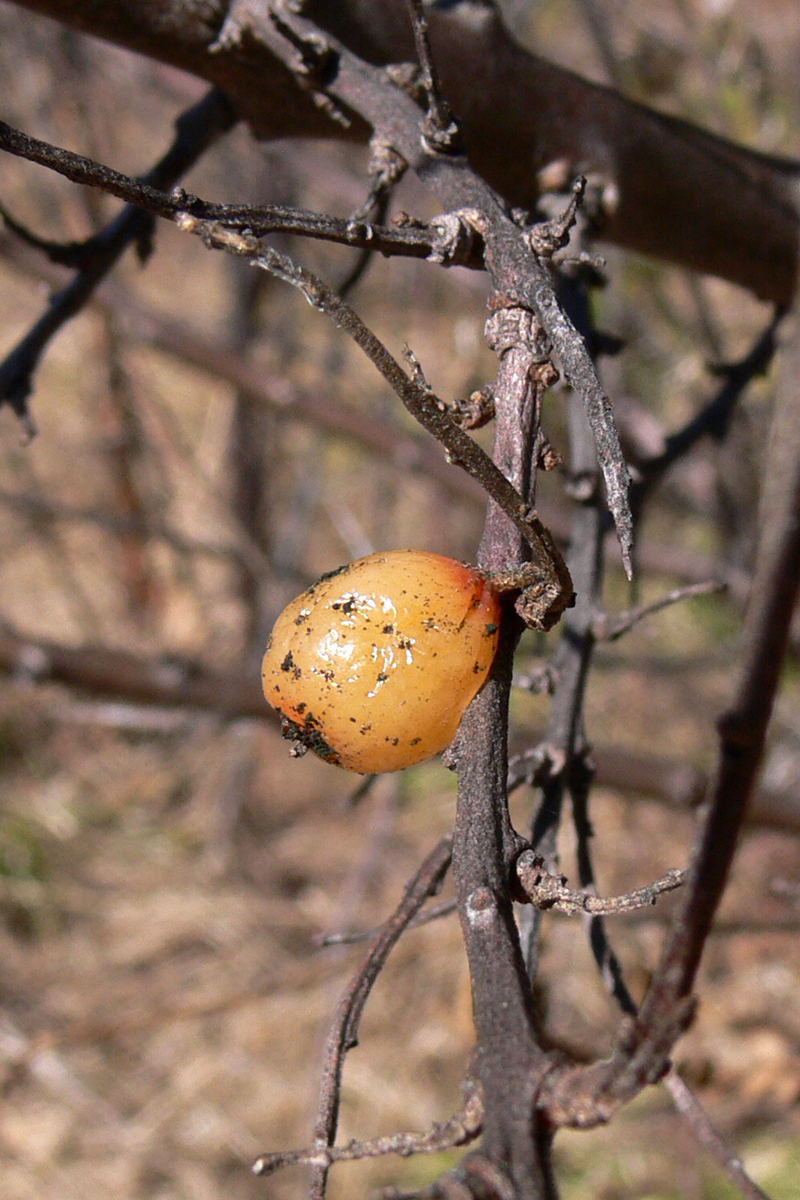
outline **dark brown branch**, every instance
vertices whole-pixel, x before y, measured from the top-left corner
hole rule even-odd
[[[626,572],[631,575],[632,522],[628,501],[628,474],[614,425],[613,414],[585,346],[558,302],[549,274],[512,222],[506,217],[493,192],[472,174],[462,159],[454,160],[453,178],[432,160],[429,148],[420,157],[418,111],[412,101],[380,74],[338,47],[339,60],[336,80],[325,89],[351,105],[361,106],[375,127],[446,201],[449,193],[481,215],[478,224],[463,217],[452,236],[453,219],[444,222],[444,240],[433,241],[427,254],[442,262],[458,262],[459,255],[472,257],[478,232],[488,237],[488,265],[494,276],[504,278],[503,303],[508,305],[516,290],[521,304],[537,313],[556,349],[567,380],[584,398],[606,484],[608,503],[616,524]],[[190,220],[218,222],[226,229],[246,228],[254,236],[286,226],[259,222],[253,211],[207,204],[178,190],[168,195],[83,157],[33,139],[0,122],[0,147],[51,168],[73,180],[96,186],[189,228]],[[344,228],[350,244],[379,248],[374,227],[351,222]],[[322,224],[317,218],[302,228],[297,223],[290,231],[309,234],[311,226]],[[21,413],[25,410],[25,396],[17,402]],[[389,105],[395,105],[398,111],[386,116]],[[535,532],[536,541],[542,549],[541,532]],[[17,392],[8,391],[12,403]],[[282,19],[281,31],[289,28]]]
[[[7,400],[31,436],[36,431],[27,409],[27,401],[33,386],[33,376],[41,356],[49,342],[65,323],[83,309],[98,285],[130,245],[137,242],[142,247],[152,234],[152,218],[139,208],[126,208],[103,232],[83,247],[83,265],[73,280],[52,297],[48,309],[0,365],[0,403]],[[231,127],[236,119],[226,99],[215,90],[181,116],[176,123],[176,136],[168,151],[137,187],[147,190],[169,187],[197,161],[213,142]],[[44,148],[43,153],[53,167],[72,157],[66,152],[28,138],[0,122],[0,147],[7,148],[6,139],[20,146]]]
[[[97,646],[70,647],[40,639],[25,638],[14,633],[7,626],[0,624],[0,670],[17,677],[43,682],[61,682],[96,695],[115,696],[141,703],[205,710],[231,716],[248,716],[267,720],[277,725],[277,720],[267,707],[258,677],[214,671],[199,663],[174,656],[150,659]]]
[[[80,241],[60,242],[42,238],[14,219],[5,207],[0,203],[0,216],[3,225],[17,238],[31,248],[44,254],[51,263],[72,269],[80,269],[90,261],[95,253],[102,248],[104,234],[97,234]],[[151,248],[148,243],[140,249],[140,258],[144,261]]]
[[[208,225],[187,214],[181,214],[177,223],[185,231],[200,234],[210,245],[250,257],[256,265],[264,268],[301,291],[312,306],[327,314],[354,339],[391,386],[409,411],[442,445],[450,459],[475,478],[519,531],[533,552],[533,565],[544,579],[549,579],[555,566],[555,586],[542,597],[544,603],[529,610],[530,624],[536,628],[548,629],[573,600],[569,576],[558,549],[536,513],[478,444],[469,437],[453,419],[447,406],[412,374],[410,378],[381,342],[344,301],[317,276],[271,248],[261,246],[255,238],[230,232],[214,224]],[[500,569],[515,565],[506,561]]]
[[[121,322],[127,336],[158,348],[227,381],[243,391],[252,402],[267,404],[279,415],[299,417],[376,452],[402,469],[421,471],[470,504],[484,503],[485,492],[473,479],[449,464],[432,443],[355,413],[331,394],[322,398],[241,359],[228,345],[143,306],[131,293],[122,291],[106,281],[92,299]],[[639,568],[697,583],[715,576],[724,582],[738,604],[743,604],[750,589],[746,573],[680,547],[646,540],[637,546]],[[22,269],[58,287],[61,276],[19,244],[0,232],[0,253]],[[563,544],[570,532],[569,514],[561,507],[543,503],[540,513],[545,524]]]
[[[716,1129],[701,1104],[677,1073],[673,1066],[665,1074],[664,1082],[678,1111],[686,1120],[694,1135],[748,1200],[767,1200],[743,1169],[741,1163]],[[587,922],[590,945],[602,977],[611,995],[617,1002],[623,1014],[632,1020],[637,1014],[637,1007],[624,978],[622,967],[608,937],[603,916],[594,913]],[[588,818],[588,793],[573,795],[573,814],[578,843],[578,862],[583,886],[593,889],[596,882],[591,850],[591,830]],[[681,875],[681,883],[685,878],[685,873],[675,873]]]
[[[252,557],[234,544],[216,544],[187,536],[179,531],[158,522],[99,509],[80,507],[52,501],[40,496],[9,492],[0,488],[0,505],[27,517],[32,525],[60,523],[93,525],[120,537],[131,536],[165,543],[181,554],[224,559],[255,575],[263,573],[265,562],[262,558],[256,564]]]
[[[767,491],[773,502],[773,512],[766,508],[767,519],[762,531],[762,545],[745,628],[742,669],[733,705],[719,720],[720,753],[710,798],[710,807],[697,848],[686,898],[642,1014],[643,1023],[655,1019],[670,994],[676,998],[689,994],[705,938],[726,881],[746,808],[759,769],[800,584],[800,429],[798,423],[797,381],[791,370],[800,358],[798,346],[784,366],[783,390],[789,394],[780,402],[773,432],[772,456],[767,463]]]
[[[664,1083],[679,1113],[684,1117],[697,1140],[711,1155],[747,1200],[768,1200],[744,1171],[741,1163],[712,1123],[704,1108],[677,1073],[674,1067],[670,1067],[664,1078]],[[608,937],[602,915],[593,914],[587,922],[590,945],[599,969],[611,996],[616,1000],[623,1014],[631,1019],[637,1016],[636,1004],[625,981],[621,965]],[[580,801],[574,808],[575,827],[579,842],[578,855],[579,868],[584,886],[593,888],[595,877],[591,851],[591,833],[586,805]],[[680,873],[682,883],[686,873]]]
[[[444,92],[458,114],[473,167],[513,205],[532,210],[537,200],[537,172],[554,162],[566,163],[570,172],[599,173],[608,195],[603,236],[613,243],[735,281],[766,299],[786,303],[794,290],[798,221],[792,194],[798,166],[789,160],[756,154],[685,122],[653,111],[527,52],[508,33],[496,8],[466,4],[428,12],[433,49]],[[225,91],[239,114],[262,137],[348,137],[367,141],[370,129],[354,115],[348,131],[336,127],[262,39],[250,36],[243,45],[233,40],[213,52],[230,6],[227,0],[188,5],[183,0],[18,0],[24,7],[207,79]],[[379,64],[412,61],[415,45],[403,0],[312,0],[306,10],[354,49]],[[475,64],[481,64],[480,87],[475,84]]]
[[[371,124],[379,138],[392,145],[444,205],[460,218],[464,231],[477,230],[484,238],[486,265],[496,289],[495,307],[518,307],[536,315],[557,354],[566,380],[584,400],[606,486],[608,505],[614,519],[626,572],[631,575],[632,521],[628,500],[629,476],[615,428],[611,406],[603,390],[585,344],[559,302],[549,270],[535,250],[535,229],[527,239],[507,214],[499,198],[459,155],[433,153],[420,129],[419,112],[413,100],[392,83],[382,72],[353,54],[333,38],[325,38],[325,48],[336,60],[335,74],[325,81],[325,94],[363,116]],[[253,31],[265,40],[290,68],[294,65],[292,53],[263,22],[257,22]],[[311,23],[295,17],[292,22],[296,37],[305,38],[319,49],[320,31]],[[464,235],[456,227],[453,243],[457,245]]]
[[[724,383],[717,393],[683,428],[668,436],[663,451],[656,456],[637,464],[637,478],[631,486],[631,507],[636,519],[646,498],[672,465],[684,457],[705,435],[722,442],[737,405],[751,381],[767,372],[777,350],[777,334],[785,313],[779,308],[773,318],[750,352],[739,362],[715,369],[715,373],[724,377]]]
[[[529,505],[480,446],[453,421],[447,406],[424,385],[408,375],[380,341],[364,324],[354,311],[347,305],[317,276],[270,248],[263,249],[253,258],[256,263],[301,291],[311,305],[327,315],[350,335],[385,378],[411,414],[443,447],[451,461],[464,468],[498,504],[536,553],[543,555],[540,521],[529,520]]]
[[[401,256],[427,259],[441,255],[441,244],[445,232],[437,218],[426,225],[383,226],[363,219],[339,218],[283,206],[248,206],[221,204],[203,200],[178,188],[166,191],[170,178],[165,176],[161,187],[154,172],[139,180],[88,158],[32,137],[0,121],[0,149],[50,169],[76,183],[97,188],[130,204],[143,213],[169,220],[186,213],[206,222],[216,222],[228,229],[246,231],[258,237],[273,233],[287,233],[393,256]],[[445,264],[479,268],[481,264],[480,242],[478,238],[454,246]],[[26,239],[46,250],[48,245],[29,235]],[[85,254],[89,252],[85,242],[80,249]]]
[[[361,966],[354,976],[340,1002],[327,1040],[320,1088],[319,1107],[314,1129],[315,1148],[326,1150],[334,1144],[337,1129],[342,1074],[346,1053],[357,1045],[359,1024],[365,1004],[390,952],[426,900],[438,890],[450,866],[452,854],[451,838],[445,838],[432,851],[407,886],[401,903],[382,927]],[[325,1160],[313,1165],[310,1196],[317,1197],[323,1196],[330,1163]]]
[[[331,394],[322,398],[245,361],[226,344],[143,306],[130,292],[122,290],[106,281],[92,299],[120,322],[127,336],[158,348],[235,385],[254,403],[267,404],[279,415],[302,418],[378,453],[401,469],[424,473],[469,504],[484,503],[485,493],[477,482],[447,462],[432,443],[409,436],[408,432],[355,413]],[[698,583],[715,576],[724,582],[739,605],[746,601],[750,583],[745,572],[675,546],[643,541],[636,549],[640,568]],[[24,248],[0,232],[0,254],[28,272],[58,287],[61,276]],[[545,524],[562,543],[569,537],[569,514],[550,502],[539,510]]]
[[[98,698],[118,697],[138,704],[212,712],[275,723],[272,710],[265,704],[259,679],[240,671],[213,671],[200,661],[174,657],[148,658],[96,645],[75,647],[17,634],[7,626],[0,626],[0,672],[45,682],[58,682]],[[626,749],[602,745],[592,748],[599,783],[629,794],[650,796],[678,811],[689,811],[701,803],[707,787],[705,775],[677,760],[638,755]],[[800,807],[794,789],[761,788],[755,794],[748,815],[748,822],[794,833],[800,831]],[[535,780],[542,760],[535,751],[516,756],[509,764],[509,791]],[[186,551],[198,549],[187,544]]]
[[[243,359],[226,344],[194,329],[190,326],[170,320],[143,307],[131,295],[103,292],[102,303],[108,303],[129,337],[160,349],[236,386],[253,403],[267,405],[277,416],[287,420],[304,420],[338,437],[343,437],[376,454],[399,470],[422,474],[461,499],[474,505],[485,501],[485,491],[479,483],[447,461],[438,448],[423,435],[415,436],[390,421],[373,419],[343,403],[333,391],[321,396],[315,392],[304,390],[286,378]]]
[[[543,1102],[557,1124],[604,1120],[648,1083],[658,1080],[667,1070],[671,1048],[692,1018],[691,991],[703,948],[730,869],[740,831],[761,760],[800,583],[800,424],[798,420],[797,367],[800,362],[800,341],[796,330],[792,353],[783,370],[782,397],[777,410],[766,486],[768,498],[757,572],[745,629],[743,662],[733,706],[720,718],[720,752],[706,816],[701,825],[686,885],[655,976],[636,1018],[623,1029],[614,1054],[605,1062],[555,1073],[546,1080]]]
[[[506,787],[509,696],[514,654],[521,627],[513,612],[503,621],[500,646],[490,679],[468,709],[450,755],[460,777],[454,841],[454,868],[461,924],[470,965],[477,1044],[476,1072],[482,1086],[485,1104],[484,1136],[475,1162],[475,1184],[466,1159],[455,1182],[462,1195],[487,1188],[499,1195],[514,1193],[524,1200],[544,1200],[555,1194],[550,1155],[551,1134],[531,1105],[536,1075],[546,1070],[547,1060],[537,1039],[533,1003],[514,916],[510,883],[511,865],[522,846],[509,818]],[[494,387],[495,419],[494,457],[518,489],[529,493],[533,488],[540,399],[531,377],[532,343],[518,309],[498,311],[492,325],[492,343],[501,360]],[[479,551],[479,563],[489,571],[501,569],[504,563],[523,561],[525,548],[518,530],[495,504],[490,504]],[[492,1168],[493,1182],[479,1178],[483,1166]]]

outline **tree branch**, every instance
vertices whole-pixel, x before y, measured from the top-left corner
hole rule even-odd
[[[479,1088],[473,1088],[461,1110],[446,1122],[436,1124],[425,1134],[401,1133],[364,1141],[352,1140],[340,1146],[316,1147],[296,1151],[270,1152],[259,1157],[253,1165],[253,1174],[268,1176],[287,1166],[305,1163],[317,1168],[345,1161],[353,1161],[390,1154],[397,1154],[405,1157],[421,1153],[437,1153],[471,1142],[480,1134],[483,1111],[482,1099]]]
[[[568,178],[580,172],[599,174],[605,182],[605,218],[602,236],[615,244],[740,283],[762,298],[785,304],[794,292],[798,220],[791,192],[799,170],[795,161],[754,153],[682,121],[651,110],[527,52],[512,38],[494,5],[457,4],[428,12],[431,42],[443,89],[460,121],[472,166],[512,205],[532,210],[537,200],[537,173],[552,162],[564,163]],[[368,126],[353,113],[349,129],[336,126],[266,41],[257,37],[217,44],[230,5],[224,0],[188,5],[182,0],[17,0],[22,6],[202,77],[225,91],[240,118],[250,123],[257,137],[331,137],[368,140]],[[306,14],[374,64],[410,62],[414,57],[414,41],[403,0],[308,0]]]
[[[365,1004],[390,952],[428,897],[437,892],[450,866],[452,854],[451,838],[445,838],[429,854],[417,873],[407,886],[400,904],[378,933],[361,966],[354,976],[339,1004],[334,1022],[327,1039],[320,1089],[319,1106],[314,1131],[314,1148],[323,1151],[322,1161],[312,1163],[311,1199],[324,1196],[328,1171],[331,1163],[325,1152],[334,1144],[338,1123],[342,1073],[346,1053],[357,1045],[360,1020]],[[261,1174],[257,1163],[253,1170]]]
[[[790,357],[785,362],[767,469],[766,496],[759,561],[745,628],[742,666],[734,702],[719,721],[720,751],[706,815],[701,824],[687,880],[658,969],[635,1019],[625,1024],[612,1058],[589,1067],[554,1072],[545,1082],[542,1101],[556,1124],[603,1121],[646,1084],[657,1081],[666,1072],[672,1047],[691,1019],[693,1008],[691,992],[703,948],[731,866],[739,834],[761,760],[800,583],[800,431],[797,383],[800,360],[800,332],[795,314]]]
[[[132,242],[144,246],[152,234],[152,219],[139,207],[128,207],[102,232],[82,247],[82,267],[71,282],[53,296],[47,310],[0,365],[0,403],[7,401],[21,420],[29,436],[36,432],[26,406],[33,385],[32,378],[42,354],[52,338],[66,322],[82,310],[98,285]],[[226,99],[215,89],[176,121],[176,136],[168,151],[141,182],[131,181],[138,188],[147,191],[168,187],[185,173],[218,137],[235,124],[235,117]],[[48,166],[58,169],[74,156],[26,137],[0,121],[0,148],[18,147],[14,152],[28,151],[32,154],[42,148]]]
[[[576,891],[567,887],[565,877],[552,874],[543,869],[544,859],[532,851],[524,851],[516,861],[517,877],[527,898],[535,907],[545,910],[553,909],[568,915],[614,915],[654,905],[659,895],[674,890],[683,884],[685,873],[675,868],[651,884],[616,897],[600,897],[588,891]]]
[[[393,256],[437,259],[441,265],[456,265],[476,268],[482,265],[480,239],[476,237],[453,245],[446,259],[442,259],[442,247],[447,238],[447,228],[436,218],[428,224],[407,224],[385,227],[363,219],[339,218],[284,206],[254,206],[214,203],[188,193],[181,188],[165,189],[170,177],[158,168],[140,180],[113,169],[92,159],[32,137],[0,120],[0,149],[53,171],[79,184],[94,187],[127,203],[144,213],[170,220],[186,213],[204,222],[216,222],[228,229],[245,231],[258,237],[271,233],[293,234]],[[47,251],[47,244],[27,233],[26,240]],[[93,250],[97,239],[81,248],[84,255]],[[215,103],[227,106],[225,100],[214,93]],[[207,110],[211,102],[210,98],[202,103]],[[76,249],[67,248],[66,253],[76,254]]]

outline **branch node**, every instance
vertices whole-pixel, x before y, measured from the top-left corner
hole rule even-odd
[[[489,316],[485,324],[484,335],[489,346],[501,358],[515,346],[524,345],[530,354],[532,363],[544,363],[549,361],[552,350],[552,343],[538,319],[529,309],[515,304],[499,308]]]
[[[527,232],[526,239],[532,251],[540,260],[548,260],[559,250],[563,249],[569,240],[570,232],[576,221],[578,212],[585,195],[587,180],[580,174],[573,183],[573,193],[563,213],[551,220],[537,223]]]
[[[433,156],[439,154],[454,155],[463,153],[464,148],[460,128],[441,92],[429,43],[427,20],[421,0],[407,0],[407,6],[412,25],[417,55],[420,66],[420,78],[427,100],[427,114],[421,130],[421,144]]]
[[[467,209],[443,214],[430,221],[429,228],[433,234],[432,248],[427,257],[428,261],[439,265],[450,266],[455,260],[462,261],[472,258],[475,253],[477,242],[481,235],[481,214],[476,210]]]
[[[270,20],[277,30],[297,51],[297,57],[291,66],[300,84],[307,89],[316,105],[341,127],[347,130],[353,122],[325,91],[334,80],[339,68],[339,52],[323,34],[317,31],[299,33],[281,14],[276,7],[270,6],[267,11]],[[283,12],[290,13],[297,10],[283,5]]]
[[[472,928],[485,931],[492,927],[497,917],[497,907],[495,899],[489,888],[485,887],[478,887],[468,896],[465,908],[467,920]]]
[[[459,427],[465,430],[470,430],[482,428],[495,417],[494,386],[490,384],[472,392],[467,399],[455,399],[448,408],[449,413]]]

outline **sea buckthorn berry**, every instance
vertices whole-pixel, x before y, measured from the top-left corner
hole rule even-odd
[[[444,749],[452,741],[466,707],[484,684],[495,656],[500,618],[499,594],[479,571],[456,560],[424,551],[408,550],[373,554],[325,576],[287,606],[276,622],[262,663],[264,696],[282,717],[285,734],[334,764],[361,773],[391,772],[419,763]]]

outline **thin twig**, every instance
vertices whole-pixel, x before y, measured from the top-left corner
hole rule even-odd
[[[644,501],[669,468],[688,453],[698,441],[707,435],[721,442],[736,406],[752,380],[766,373],[777,351],[777,332],[785,316],[785,309],[778,308],[770,322],[748,354],[739,362],[716,369],[716,373],[723,376],[725,382],[717,393],[684,427],[668,437],[663,450],[658,455],[637,464],[637,477],[630,488],[630,502],[635,522],[639,518]]]
[[[659,895],[674,890],[684,884],[685,872],[673,869],[651,884],[616,897],[603,898],[587,891],[576,891],[567,887],[565,877],[551,874],[543,869],[544,861],[541,856],[532,851],[526,851],[518,858],[516,866],[517,877],[530,902],[538,908],[545,910],[554,909],[566,914],[611,915],[627,912],[654,905]]]
[[[253,1174],[267,1176],[287,1166],[304,1163],[316,1167],[329,1167],[335,1163],[393,1154],[405,1157],[421,1153],[436,1153],[469,1143],[479,1135],[483,1113],[480,1088],[474,1087],[462,1108],[446,1122],[436,1124],[426,1133],[401,1133],[363,1141],[354,1139],[340,1146],[318,1147],[292,1151],[266,1153],[260,1156],[253,1165]]]
[[[46,311],[0,365],[0,403],[8,401],[30,437],[36,429],[28,412],[27,402],[33,386],[33,376],[42,354],[52,338],[66,322],[83,309],[98,285],[132,242],[144,247],[152,232],[152,218],[139,207],[128,207],[100,234],[84,245],[81,269],[71,282],[53,296]],[[201,101],[179,117],[176,123],[176,136],[168,151],[141,182],[130,180],[133,191],[168,187],[189,169],[217,138],[233,126],[236,119],[225,97],[215,89]],[[29,138],[0,121],[0,147],[61,171],[70,161],[81,157]],[[101,174],[107,169],[91,164]]]
[[[322,947],[338,945],[353,945],[366,941],[375,936],[378,931],[374,929],[369,930],[334,933],[320,935],[314,939],[316,944]],[[407,929],[415,929],[451,915],[457,911],[457,903],[454,899],[434,905],[417,915],[408,925]]]
[[[446,837],[432,851],[407,886],[401,903],[382,927],[362,964],[354,976],[339,1004],[335,1018],[327,1039],[320,1088],[318,1112],[314,1129],[314,1147],[325,1151],[334,1144],[338,1123],[342,1073],[346,1053],[357,1044],[359,1023],[365,1004],[390,952],[428,897],[438,890],[451,863],[452,841]],[[310,1197],[317,1200],[323,1196],[330,1164],[325,1161],[313,1164]]]
[[[477,234],[483,239],[484,260],[496,290],[497,305],[519,306],[536,315],[556,351],[566,380],[581,396],[592,429],[605,482],[608,503],[616,528],[626,574],[632,574],[633,525],[628,499],[629,474],[619,442],[610,405],[584,341],[561,306],[547,263],[539,259],[521,228],[514,223],[501,199],[471,168],[463,155],[437,153],[427,142],[416,102],[392,81],[387,72],[364,61],[326,31],[282,4],[247,10],[245,24],[292,71],[303,74],[303,46],[309,57],[324,62],[327,70],[317,84],[326,98],[359,114],[372,126],[376,138],[391,146],[435,193],[451,218],[457,217],[461,232],[449,240],[444,261],[449,261],[454,247],[471,244]]]
[[[393,388],[409,411],[444,447],[450,459],[478,481],[520,532],[534,553],[534,565],[549,579],[555,566],[558,585],[539,616],[532,615],[530,622],[541,621],[540,628],[548,628],[573,598],[568,572],[555,543],[535,512],[485,452],[453,419],[446,405],[433,394],[427,386],[407,374],[382,343],[341,298],[316,275],[269,247],[264,247],[253,237],[232,232],[185,214],[176,223],[185,231],[200,235],[209,245],[251,258],[255,265],[262,267],[300,290],[312,306],[327,314],[354,339]]]
[[[709,1116],[695,1095],[673,1067],[664,1078],[664,1083],[677,1110],[684,1118],[697,1139],[747,1200],[771,1200],[747,1173],[741,1161],[712,1122]]]
[[[173,220],[183,212],[202,220],[218,222],[231,230],[246,230],[258,236],[279,232],[295,234],[360,249],[375,250],[385,255],[424,258],[436,254],[442,231],[436,220],[427,225],[407,224],[386,227],[363,220],[333,217],[305,210],[279,206],[228,205],[210,202],[177,188],[168,191],[156,184],[124,174],[94,160],[32,137],[0,120],[0,149],[48,168],[77,183],[97,188],[153,216]],[[478,268],[482,266],[479,242],[458,243],[446,264]]]
[[[583,724],[583,700],[595,641],[588,631],[602,592],[605,515],[600,494],[597,459],[592,435],[580,397],[569,398],[570,472],[572,479],[581,483],[576,495],[580,502],[574,513],[568,560],[569,568],[576,583],[577,604],[565,617],[563,632],[550,669],[554,681],[552,706],[544,738],[532,755],[528,769],[542,786],[542,796],[531,826],[531,844],[552,870],[557,864],[557,842],[565,794],[577,771],[583,770],[588,744]],[[587,342],[592,328],[587,298],[581,286],[567,279],[562,286],[562,301],[569,306],[571,318]],[[527,967],[532,980],[538,972],[539,942],[542,924],[542,910],[523,911]]]
[[[429,147],[435,152],[455,153],[463,150],[460,133],[448,104],[442,94],[429,42],[427,18],[421,0],[406,0],[406,5],[410,14],[416,50],[422,76],[422,85],[426,93],[428,109],[424,136]]]
[[[33,494],[10,492],[0,488],[0,505],[17,512],[28,519],[32,525],[56,523],[94,525],[121,537],[131,536],[163,542],[182,554],[218,558],[229,561],[256,574],[263,574],[263,568],[257,572],[251,559],[235,545],[216,544],[187,536],[161,523],[145,517],[129,516],[106,510],[80,507],[50,500]]]
[[[742,1193],[746,1200],[768,1200],[745,1172],[741,1162],[715,1127],[701,1104],[677,1073],[674,1067],[670,1067],[663,1080],[679,1113],[686,1119],[693,1134]],[[637,1007],[624,978],[622,966],[609,940],[602,915],[592,915],[587,922],[590,945],[602,977],[610,994],[617,1002],[623,1014],[632,1019],[637,1016]],[[588,792],[583,796],[573,795],[573,810],[578,841],[578,859],[582,882],[585,887],[594,887],[594,868],[592,863],[590,829],[588,818]]]
[[[797,369],[800,364],[800,335],[795,317],[795,339],[784,370],[766,476],[767,499],[756,577],[745,629],[743,662],[734,702],[719,721],[720,747],[716,772],[704,819],[701,823],[686,884],[658,968],[635,1020],[623,1026],[613,1055],[602,1063],[553,1071],[543,1085],[542,1101],[556,1124],[584,1123],[590,1112],[592,1121],[606,1120],[645,1085],[659,1080],[667,1069],[672,1048],[691,1020],[694,1008],[691,992],[703,949],[729,873],[748,802],[757,778],[800,584],[800,424],[798,420]]]
[[[614,424],[612,411],[584,344],[560,305],[547,269],[522,239],[522,231],[516,228],[491,190],[474,176],[462,158],[452,155],[448,161],[457,169],[454,179],[446,178],[439,165],[429,181],[446,185],[440,189],[446,198],[456,184],[464,202],[487,219],[486,229],[488,265],[507,299],[516,289],[519,302],[536,312],[559,355],[566,378],[581,393],[594,434],[606,484],[608,501],[617,529],[625,568],[630,577],[633,528],[628,501],[629,478]],[[101,188],[157,215],[174,218],[190,215],[204,221],[223,221],[228,229],[248,229],[257,235],[279,228],[312,236],[329,236],[332,232],[329,221],[308,213],[309,222],[296,221],[292,213],[287,223],[260,220],[255,210],[207,204],[177,188],[169,195],[86,158],[33,139],[0,121],[0,148],[47,166],[76,181]],[[355,74],[360,105],[368,104],[364,115],[374,123],[376,132],[386,125],[385,104],[395,110],[391,138],[386,139],[428,179],[431,151],[426,147],[420,162],[419,113],[412,101],[384,75],[337,45],[338,65],[335,79],[326,84],[325,93],[333,95],[344,82],[344,103],[352,103],[350,75]],[[461,221],[465,236],[447,237],[443,252],[441,224],[422,255],[446,264],[483,258],[474,222]],[[323,37],[315,27],[282,13],[280,27],[282,36],[291,38],[286,49],[289,67],[297,70],[296,43],[305,36],[315,54],[334,50],[333,39]],[[388,250],[388,243],[380,242],[374,227],[351,222],[338,239],[350,245]],[[527,258],[525,273],[514,263],[514,288],[508,258],[512,245],[515,255]],[[370,76],[371,89],[363,89],[365,74]]]
[[[688,598],[722,592],[726,590],[726,586],[723,582],[711,580],[707,582],[676,588],[655,601],[615,614],[603,612],[596,614],[591,625],[591,631],[595,640],[611,642],[616,640],[629,631],[645,618]]]

